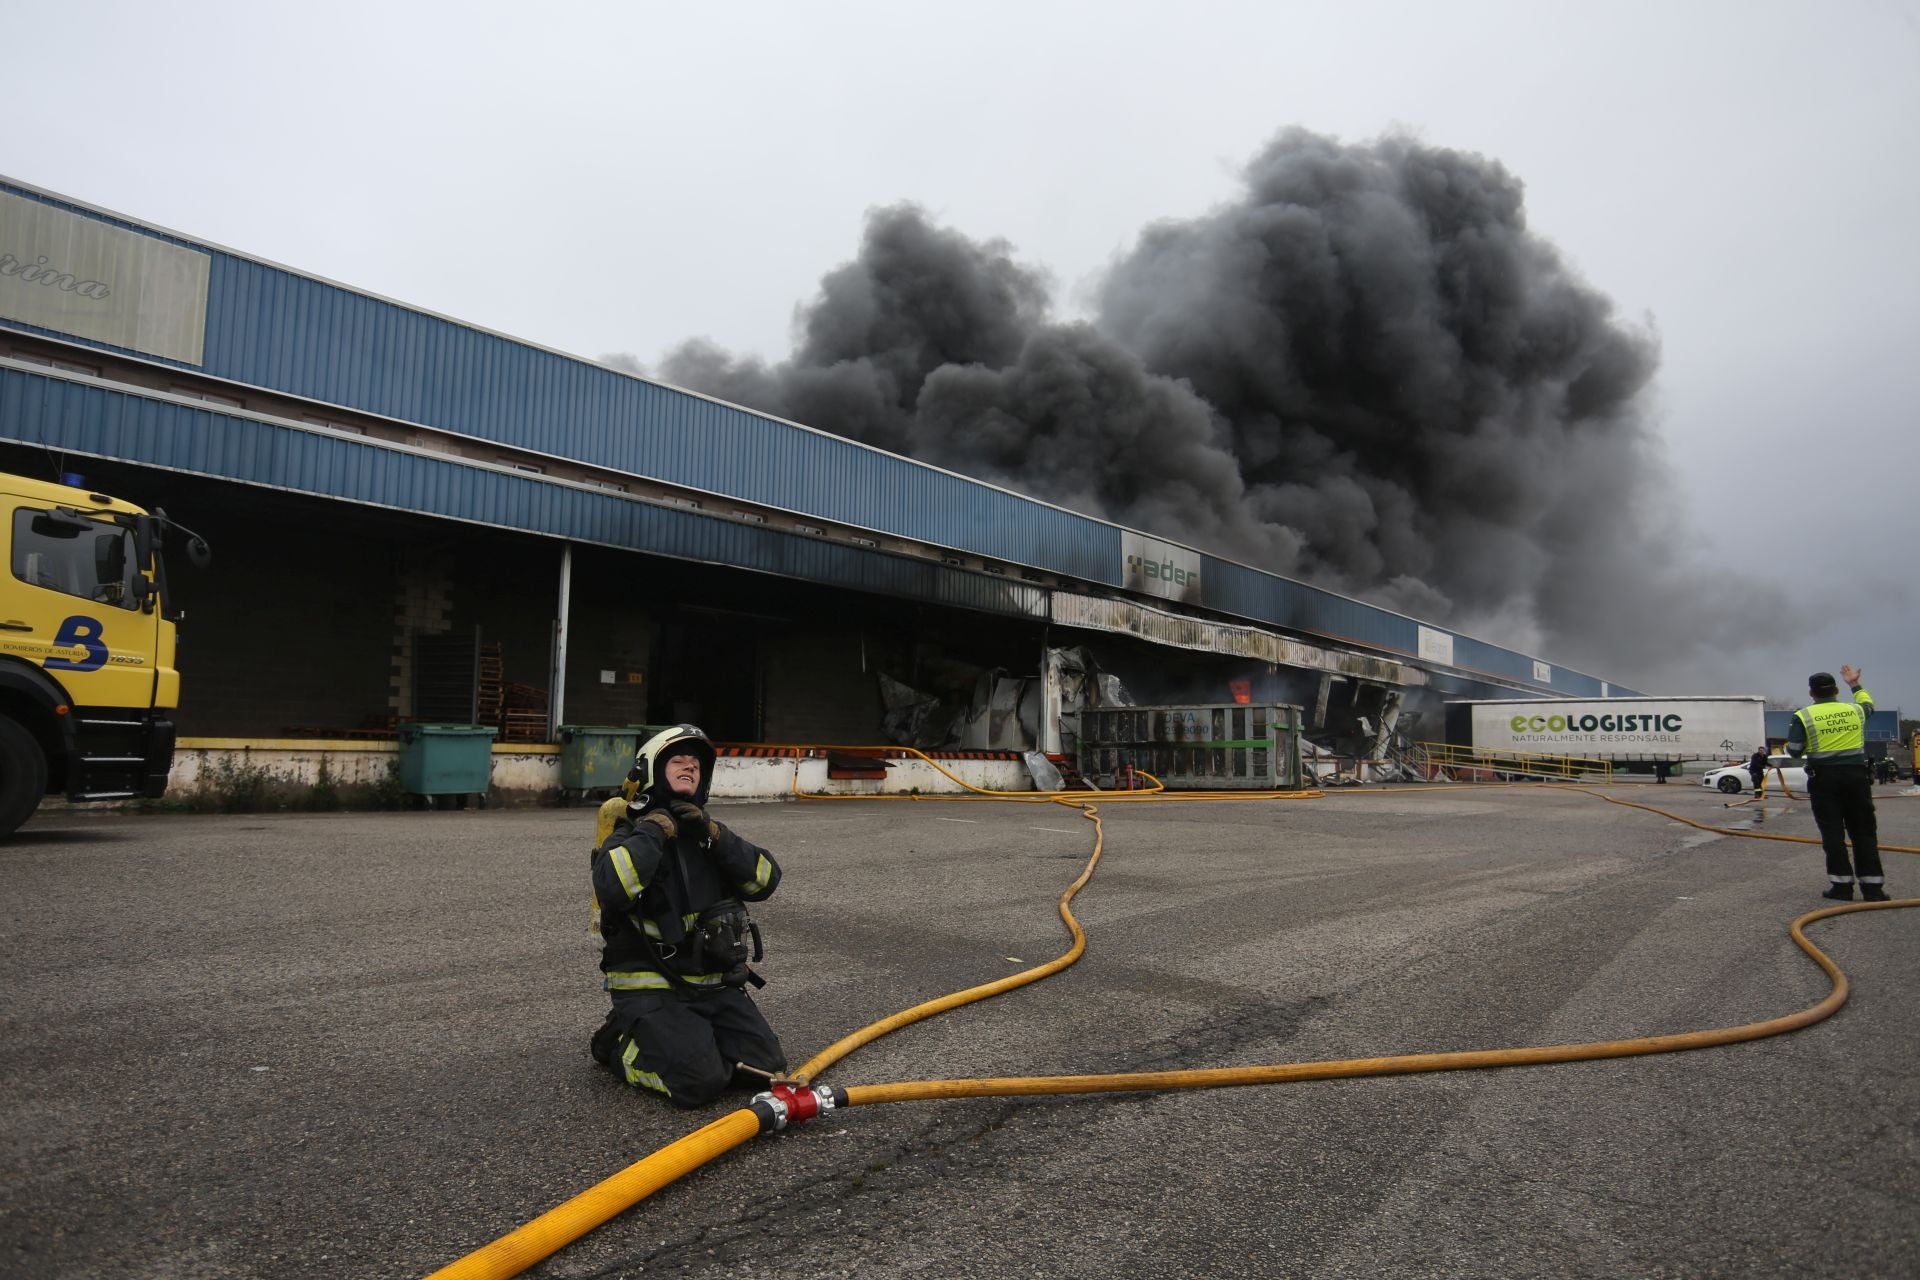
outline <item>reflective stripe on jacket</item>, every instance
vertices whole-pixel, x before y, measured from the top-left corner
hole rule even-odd
[[[672,988],[676,983],[664,973],[649,969],[605,971],[603,985],[608,991],[661,990]],[[675,976],[682,982],[695,987],[719,987],[724,985],[725,975],[712,973],[693,974],[676,972]]]

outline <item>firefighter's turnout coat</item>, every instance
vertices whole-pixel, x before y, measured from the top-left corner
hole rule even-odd
[[[603,948],[601,966],[608,992],[668,989],[676,984],[661,969],[661,960],[686,984],[697,987],[719,987],[725,975],[701,972],[686,965],[681,951],[702,910],[729,898],[755,903],[771,896],[782,874],[771,854],[719,823],[711,840],[704,831],[668,838],[658,826],[635,815],[616,824],[613,835],[592,854],[592,879]]]
[[[749,1079],[742,1066],[765,1073],[782,1073],[787,1065],[779,1040],[739,981],[743,968],[730,976],[700,962],[701,949],[694,941],[701,912],[725,901],[764,901],[777,887],[781,873],[772,855],[723,826],[667,837],[659,826],[634,813],[616,824],[612,835],[592,852],[595,925],[602,942],[601,967],[613,1007],[592,1041],[592,1056],[633,1086],[666,1095],[676,1105],[693,1108],[715,1100],[729,1085]]]

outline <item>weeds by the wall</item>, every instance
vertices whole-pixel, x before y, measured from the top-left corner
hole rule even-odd
[[[403,789],[400,782],[400,766],[397,758],[388,758],[382,776],[364,788],[356,807],[381,810],[395,810],[410,807],[411,795]]]
[[[243,756],[237,759],[230,755],[223,755],[209,767],[202,768],[193,788],[171,794],[150,806],[160,811],[200,813],[244,813],[279,807],[273,794],[285,781],[270,770],[253,764]]]
[[[253,763],[243,751],[240,755],[224,754],[209,762],[203,762],[193,787],[173,790],[161,799],[141,802],[141,810],[148,812],[240,814],[282,810],[331,811],[343,808],[343,795],[328,762],[323,756],[315,781],[309,785],[299,778]]]
[[[342,806],[341,798],[331,771],[328,758],[324,755],[320,759],[315,780],[305,796],[300,807],[313,812],[329,812],[339,810]]]
[[[193,786],[173,789],[163,799],[138,801],[141,812],[178,813],[246,813],[286,810],[312,812],[405,810],[416,806],[416,797],[402,788],[398,757],[387,757],[379,774],[367,782],[343,782],[326,755],[322,755],[310,783],[299,775],[253,764],[244,750],[239,753],[222,753],[211,759],[203,757]]]

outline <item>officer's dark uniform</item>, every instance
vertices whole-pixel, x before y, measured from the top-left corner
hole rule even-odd
[[[1807,792],[1822,839],[1830,885],[1823,897],[1851,901],[1856,877],[1867,901],[1887,900],[1877,841],[1877,823],[1865,751],[1865,724],[1874,706],[1870,693],[1855,685],[1853,703],[1837,701],[1838,685],[1831,674],[1822,672],[1809,678],[1809,690],[1817,701],[1795,712],[1787,743],[1788,754],[1807,757]],[[1850,835],[1853,847],[1850,864],[1847,844]]]
[[[683,725],[659,734],[642,747],[635,769],[641,787],[610,837],[593,851],[591,863],[598,929],[603,945],[601,967],[613,1007],[591,1043],[594,1057],[632,1085],[664,1094],[677,1105],[694,1108],[714,1100],[733,1080],[737,1062],[772,1073],[784,1072],[786,1061],[778,1039],[743,988],[751,973],[743,964],[730,964],[700,940],[702,914],[720,904],[761,901],[773,894],[782,873],[769,853],[716,822],[672,820],[677,833],[669,837],[665,824],[649,818],[677,800],[661,775],[666,760],[676,754],[693,754],[702,764],[700,784],[692,803],[705,808],[715,755],[699,729]]]

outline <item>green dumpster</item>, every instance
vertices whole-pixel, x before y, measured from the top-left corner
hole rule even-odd
[[[632,766],[643,730],[632,726],[563,725],[557,735],[562,746],[560,784],[563,800],[595,791],[613,791],[625,781]]]
[[[491,775],[491,743],[498,731],[493,725],[406,723],[398,726],[400,787],[406,793],[426,797],[476,795],[483,806]]]

